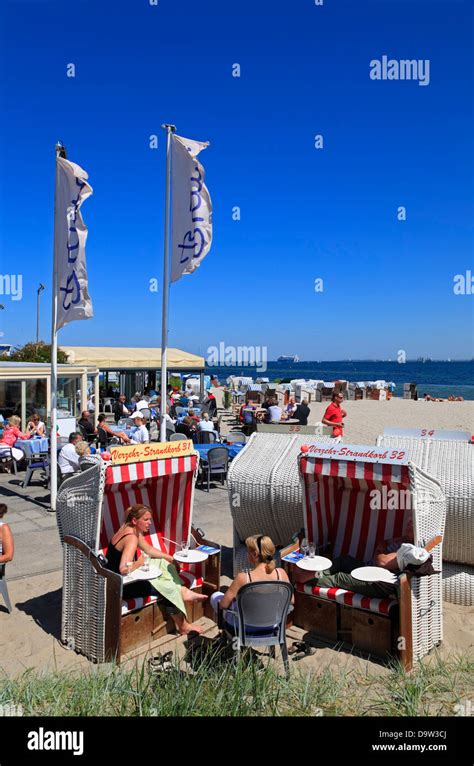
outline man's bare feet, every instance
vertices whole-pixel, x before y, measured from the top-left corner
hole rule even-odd
[[[209,598],[207,595],[196,593],[192,591],[185,587],[183,587],[182,593],[183,601],[188,602],[201,602]]]

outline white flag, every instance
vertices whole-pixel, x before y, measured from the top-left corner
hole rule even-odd
[[[86,181],[88,174],[78,165],[63,158],[57,157],[57,175],[55,225],[54,272],[57,300],[57,317],[56,330],[73,321],[88,319],[93,316],[92,302],[89,296],[85,254],[85,245],[88,231],[80,212],[81,205],[92,193],[92,189]]]
[[[196,156],[210,144],[187,139],[173,134],[172,139],[172,218],[171,259],[171,282],[177,281],[184,274],[190,274],[196,270],[210,249],[212,241],[212,205],[208,190],[204,183],[204,169]]]

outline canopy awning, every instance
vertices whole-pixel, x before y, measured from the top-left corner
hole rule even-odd
[[[71,364],[82,365],[94,365],[100,369],[113,371],[142,369],[146,370],[159,369],[161,365],[161,348],[96,347],[66,347],[61,345],[61,349],[65,351]],[[186,369],[184,370],[205,369],[205,358],[175,348],[168,348],[167,357],[167,365],[169,370]]]

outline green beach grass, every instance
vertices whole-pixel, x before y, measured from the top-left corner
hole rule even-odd
[[[379,672],[335,672],[328,669],[318,673],[293,667],[290,680],[277,673],[275,666],[252,662],[228,663],[218,667],[204,661],[194,672],[176,661],[166,670],[157,675],[147,672],[145,663],[126,669],[113,666],[99,666],[85,672],[61,672],[43,673],[30,670],[15,679],[0,678],[0,706],[21,705],[24,716],[325,716],[455,716],[465,701],[473,697],[473,679],[474,662],[466,657],[454,657],[447,661],[435,656],[408,675],[397,663]]]

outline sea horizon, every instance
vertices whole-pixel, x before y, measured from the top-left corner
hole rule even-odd
[[[299,378],[324,380],[328,382],[341,379],[353,382],[372,380],[384,380],[395,384],[394,396],[403,398],[403,383],[416,383],[419,397],[422,398],[425,393],[438,397],[445,398],[451,395],[460,396],[467,400],[474,400],[474,360],[433,360],[424,362],[409,360],[403,363],[373,359],[284,362],[268,361],[266,365],[236,365],[206,366],[206,373],[216,375],[222,383],[230,376],[267,377],[272,383],[276,380],[289,380]]]

